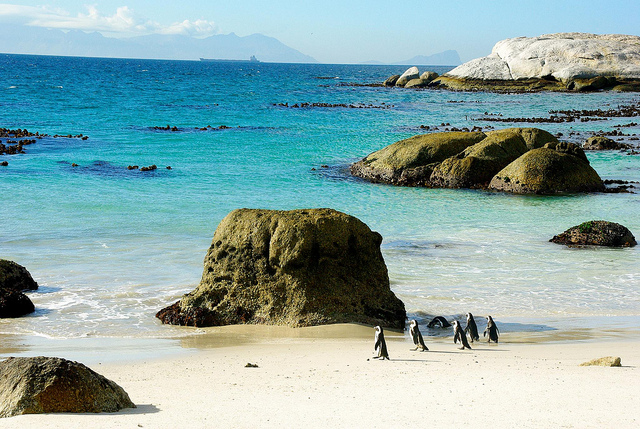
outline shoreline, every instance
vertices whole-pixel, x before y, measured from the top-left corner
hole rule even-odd
[[[60,357],[88,364],[110,364],[127,363],[186,356],[212,349],[249,346],[266,343],[282,343],[309,340],[348,340],[367,341],[373,339],[374,331],[373,326],[349,323],[292,328],[284,326],[247,324],[200,328],[165,325],[168,329],[166,335],[155,333],[151,337],[137,336],[90,336],[71,338],[53,338],[37,335],[0,333],[0,360],[8,357],[49,356]],[[506,317],[496,319],[501,333],[501,344],[515,344],[558,345],[575,343],[598,344],[625,341],[640,341],[640,316],[575,316],[560,318],[528,318]],[[427,321],[418,317],[421,331],[427,344],[447,344],[452,342],[453,334],[452,328],[427,329]],[[398,341],[405,341],[410,347],[411,341],[408,327],[403,331],[385,328],[385,337]],[[483,318],[476,316],[482,344],[484,325]]]
[[[640,377],[640,339],[585,341],[530,344],[508,342],[508,333],[499,344],[473,343],[473,350],[460,351],[451,338],[427,339],[428,352],[411,352],[412,345],[406,334],[386,333],[391,361],[373,360],[373,328],[357,325],[335,325],[303,332],[297,337],[282,335],[286,329],[258,327],[227,329],[227,339],[239,334],[245,343],[224,345],[215,329],[198,336],[196,342],[184,344],[196,347],[192,353],[122,362],[88,365],[93,369],[122,386],[139,408],[108,414],[64,414],[26,415],[1,419],[3,427],[97,428],[140,427],[167,428],[183,426],[188,418],[189,427],[269,428],[274,427],[400,427],[422,422],[443,427],[458,426],[505,428],[573,427],[586,428],[606,427],[629,428],[637,426],[640,413],[627,405],[639,398],[635,388]],[[580,363],[604,356],[621,356],[623,368],[579,367]],[[259,368],[244,368],[247,363],[257,364]]]

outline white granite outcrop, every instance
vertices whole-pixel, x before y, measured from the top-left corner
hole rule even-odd
[[[514,80],[532,78],[547,78],[551,76],[560,81],[566,82],[572,79],[585,79],[600,76],[614,76],[619,78],[640,79],[640,37],[629,35],[600,35],[584,33],[558,33],[532,37],[521,37],[502,40],[495,45],[490,55],[470,61],[455,68],[444,75],[464,79],[499,80]]]

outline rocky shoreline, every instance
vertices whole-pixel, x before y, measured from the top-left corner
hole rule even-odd
[[[398,80],[405,78],[400,87],[422,87],[439,88],[457,91],[528,92],[553,91],[566,92],[582,92],[606,90],[625,92],[640,92],[640,37],[629,35],[601,35],[585,33],[557,33],[533,37],[520,37],[502,40],[494,46],[490,55],[472,60],[457,67],[441,76],[436,76],[426,82],[414,85],[405,85],[409,80],[417,78],[417,67],[409,68]]]

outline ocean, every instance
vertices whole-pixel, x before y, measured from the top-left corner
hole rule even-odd
[[[408,188],[369,183],[349,176],[349,164],[395,141],[435,129],[528,126],[532,124],[492,122],[484,118],[548,117],[553,109],[607,109],[640,101],[633,92],[506,94],[401,89],[367,86],[403,72],[407,66],[244,63],[229,63],[4,55],[0,57],[1,127],[48,134],[17,155],[0,155],[10,165],[0,168],[0,185],[2,189],[0,256],[26,266],[41,287],[29,295],[38,310],[28,317],[0,320],[0,356],[62,349],[71,344],[119,353],[145,343],[150,348],[181,349],[180,340],[197,335],[201,330],[159,324],[154,314],[196,287],[202,273],[203,260],[219,220],[238,207],[281,209],[330,207],[357,217],[383,236],[382,250],[394,292],[405,302],[409,317],[424,322],[436,315],[461,318],[468,311],[478,316],[493,315],[506,341],[540,341],[605,339],[640,335],[640,268],[637,249],[568,248],[547,242],[553,236],[584,221],[601,219],[622,223],[640,238],[640,194],[612,193],[547,196],[522,196],[483,191]],[[624,126],[638,119],[619,117],[596,121],[536,124],[532,125],[576,140],[599,130],[640,133],[639,125]],[[612,151],[587,154],[602,179],[640,180],[640,157]],[[156,170],[127,169],[133,166],[157,166]],[[442,73],[447,67],[420,67]]]

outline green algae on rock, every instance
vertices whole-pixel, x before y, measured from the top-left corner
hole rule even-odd
[[[284,325],[296,327],[349,322],[381,325],[403,330],[406,317],[405,306],[390,289],[387,269],[380,248],[382,237],[356,218],[332,209],[314,209],[285,211],[250,209],[233,210],[222,220],[215,232],[211,246],[205,258],[203,275],[199,286],[176,303],[158,312],[157,317],[165,323],[192,326],[214,326],[243,323]]]
[[[446,159],[455,155],[486,138],[486,134],[482,132],[443,132],[415,136],[394,143],[369,155],[360,161],[353,164],[350,169],[352,174],[370,181],[410,186],[429,186],[429,180],[434,167]]]
[[[601,178],[591,166],[582,152],[583,158],[570,153],[570,145],[581,151],[576,145],[566,144],[556,145],[562,150],[554,150],[555,145],[550,144],[545,147],[531,150],[511,163],[495,175],[489,184],[489,188],[494,190],[525,194],[547,194],[563,192],[571,193],[580,192],[602,192],[605,188]]]
[[[631,247],[637,244],[635,238],[629,229],[620,224],[612,222],[599,220],[589,221],[573,227],[558,235],[553,237],[548,241],[569,246],[591,246],[624,247]]]

